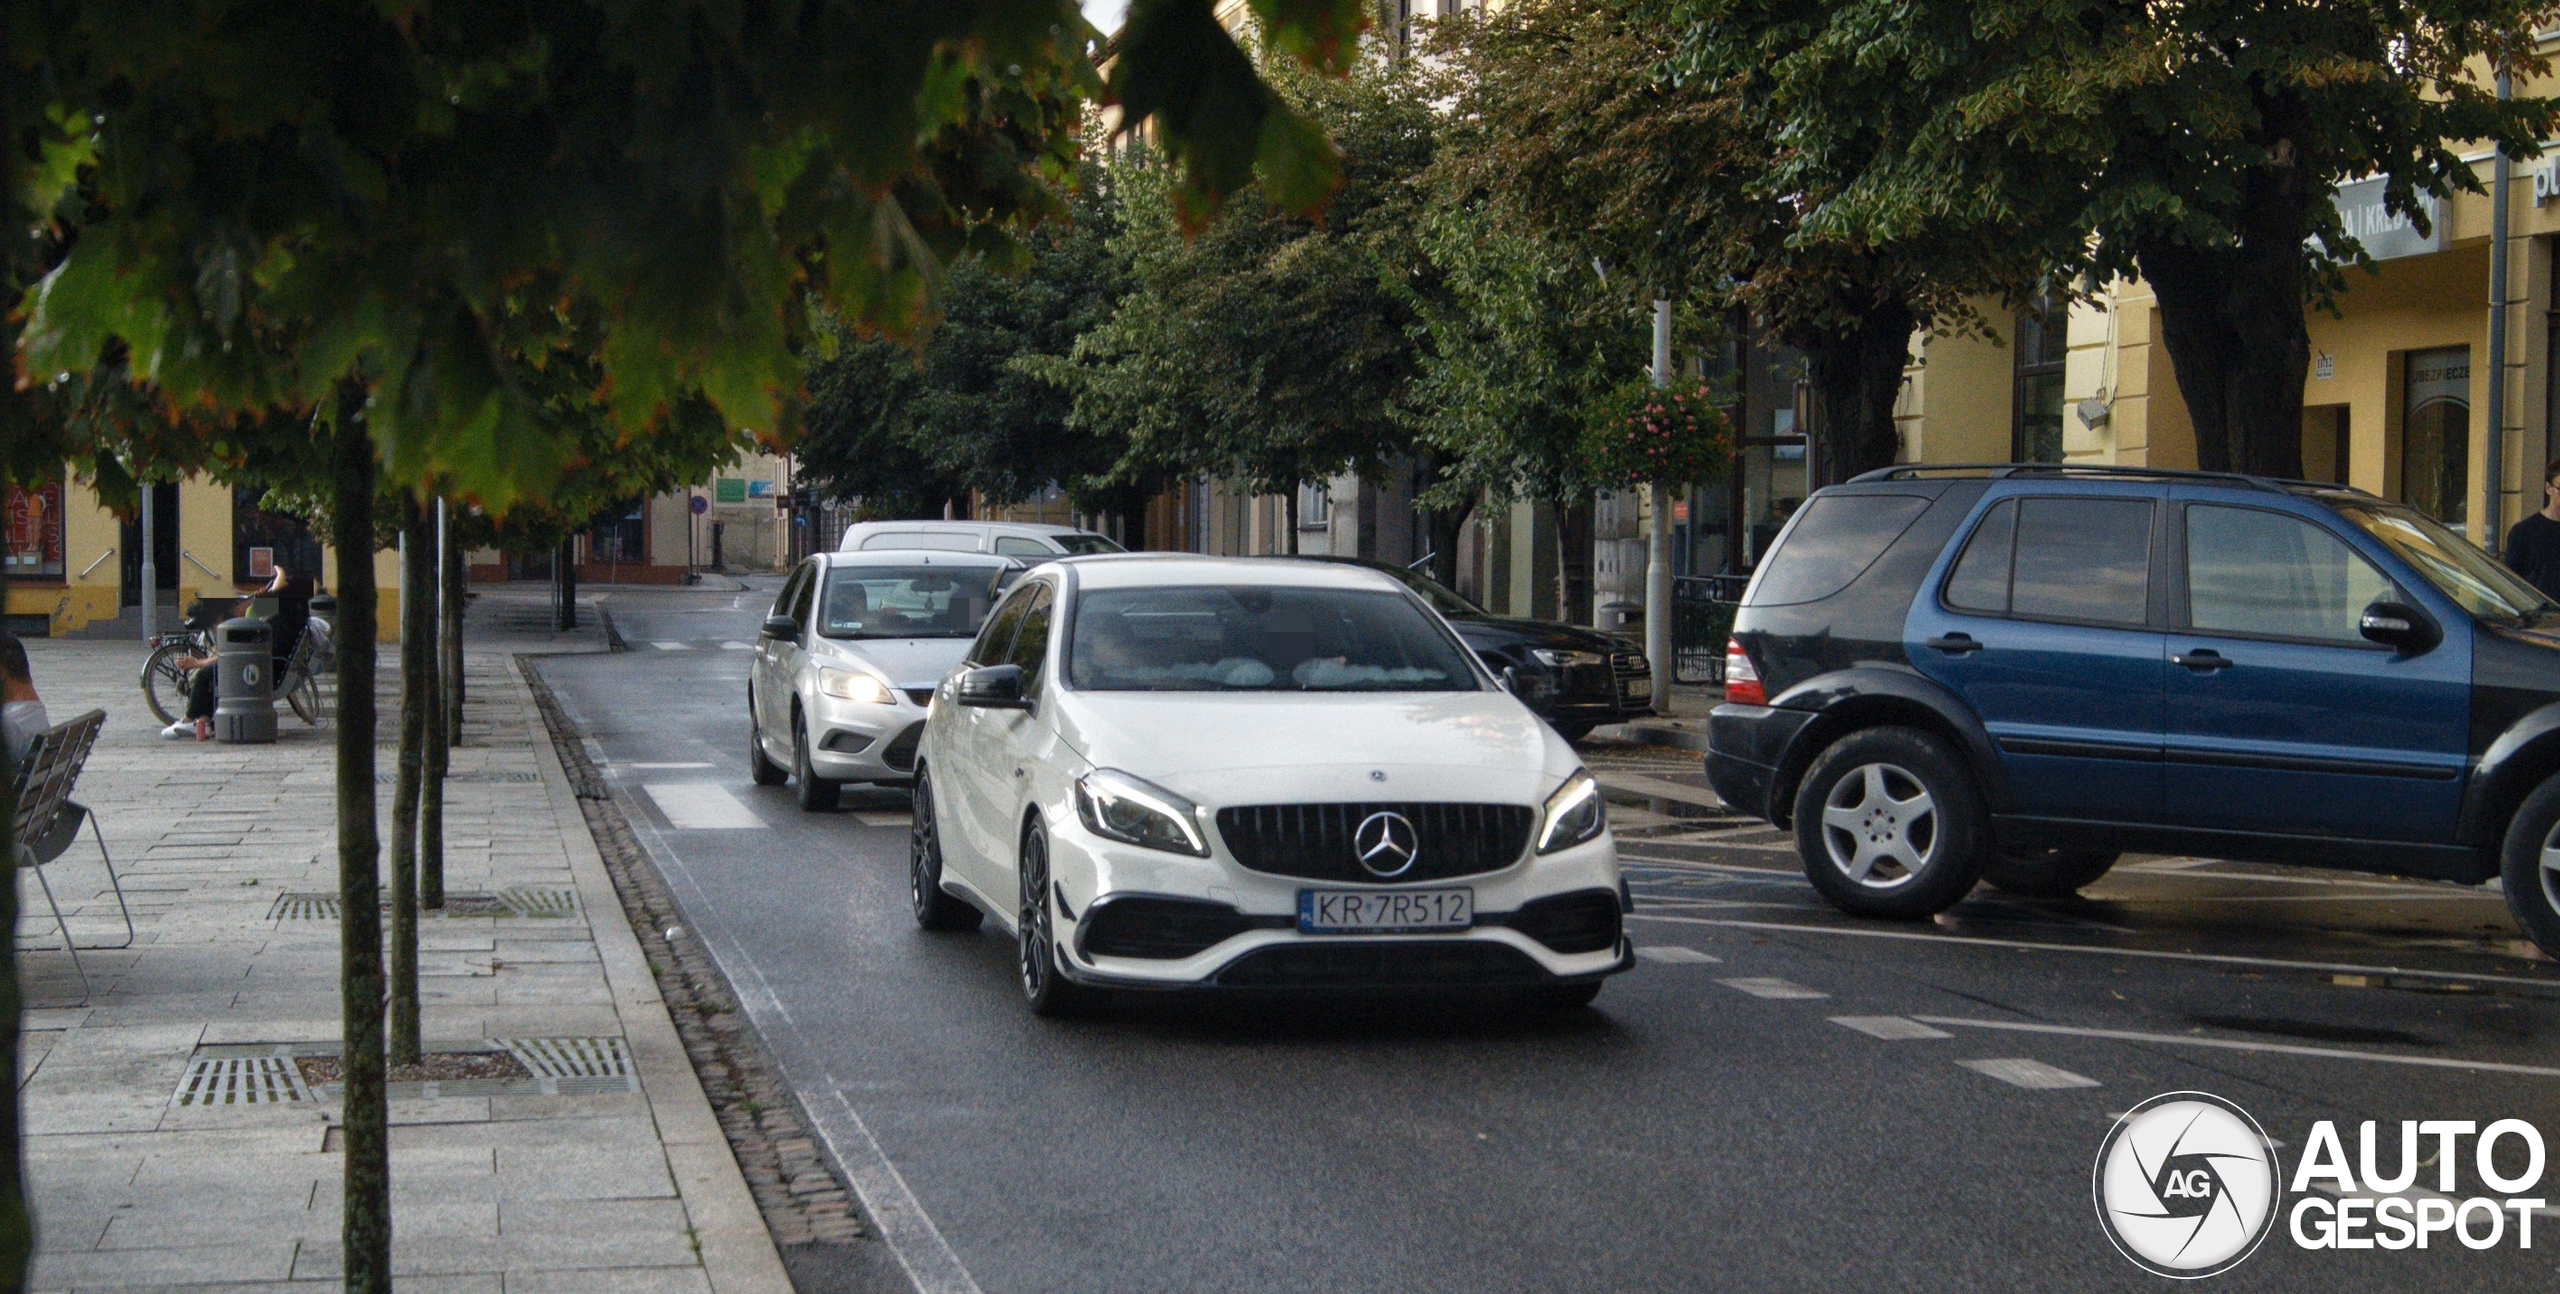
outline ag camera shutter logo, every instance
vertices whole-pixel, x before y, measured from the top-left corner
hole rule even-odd
[[[2119,1119],[2101,1145],[2093,1171],[2093,1192],[2100,1221],[2111,1242],[2131,1261],[2155,1274],[2183,1280],[2211,1276],[2240,1264],[2262,1243],[2279,1213],[2281,1179],[2272,1144],[2254,1118],[2234,1104],[2204,1092],[2173,1092],[2146,1100]]]

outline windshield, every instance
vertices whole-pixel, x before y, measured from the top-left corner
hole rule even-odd
[[[1411,599],[1394,592],[1249,586],[1093,590],[1078,596],[1070,642],[1068,678],[1077,689],[1112,691],[1210,691],[1393,692],[1478,690],[1480,682],[1461,650]]]
[[[2477,618],[2522,624],[2560,615],[2560,608],[2489,556],[2422,513],[2395,504],[2361,503],[2341,504],[2337,510],[2394,552],[2439,590]]]
[[[1126,550],[1103,535],[1088,533],[1069,533],[1049,536],[1067,555],[1085,555],[1119,553]]]
[[[1453,617],[1485,618],[1488,614],[1464,597],[1426,575],[1401,567],[1373,567],[1393,575],[1442,615]]]
[[[818,633],[836,639],[928,638],[974,638],[993,603],[1000,578],[1008,569],[981,565],[917,566],[837,566],[826,571]]]

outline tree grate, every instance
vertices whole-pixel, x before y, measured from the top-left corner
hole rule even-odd
[[[575,916],[578,909],[576,891],[565,888],[518,887],[498,892],[448,892],[441,914],[447,917],[505,917],[551,919]],[[340,919],[340,896],[325,892],[293,892],[278,896],[266,917],[273,921],[334,921]],[[434,917],[435,911],[422,911],[421,916]]]
[[[567,1080],[578,1079],[630,1080],[633,1076],[631,1060],[625,1041],[618,1037],[587,1037],[583,1038],[527,1038],[490,1040],[511,1052],[519,1062],[538,1077]],[[625,1090],[619,1086],[605,1090]]]
[[[287,1057],[271,1056],[200,1057],[191,1061],[171,1102],[173,1106],[251,1105],[312,1100],[295,1064]]]
[[[471,773],[448,773],[445,781],[453,783],[478,784],[536,784],[542,780],[539,773],[515,772],[475,772]],[[394,784],[397,774],[393,772],[377,772],[375,778],[376,784],[387,785]]]

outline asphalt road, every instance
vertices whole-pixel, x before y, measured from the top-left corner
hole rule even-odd
[[[802,814],[785,788],[754,788],[744,772],[746,652],[773,582],[760,593],[613,593],[607,602],[631,651],[540,663],[681,902],[888,1239],[867,1283],[932,1291],[2161,1289],[2109,1244],[2092,1203],[2092,1161],[2117,1115],[2155,1094],[2200,1089],[2239,1103],[2277,1141],[2287,1183],[2315,1119],[2338,1120],[2352,1160],[2360,1121],[2383,1121],[2382,1169],[2396,1166],[2398,1119],[2525,1119],[2560,1141],[2560,969],[2528,952],[2494,891],[2177,859],[2130,859],[2077,902],[2019,902],[1985,889],[1931,926],[1863,924],[1821,905],[1777,834],[1709,820],[1620,846],[1635,884],[1641,962],[1586,1011],[1550,1021],[1424,1005],[1370,1010],[1132,1001],[1093,1021],[1041,1022],[1022,1009],[1002,935],[926,936],[906,914],[904,793],[854,793],[836,813]],[[2438,1233],[2427,1250],[2305,1251],[2277,1227],[2249,1260],[2206,1284],[2236,1290],[2547,1289],[2560,1269],[2560,1207],[2538,1215],[2533,1246],[2471,1250]],[[706,783],[734,797],[754,826],[677,830],[646,787]],[[1685,757],[1617,748],[1591,758],[1673,779],[1696,773]],[[2464,1141],[2457,1196],[2483,1194]],[[2560,1172],[2536,1188],[2560,1206]]]

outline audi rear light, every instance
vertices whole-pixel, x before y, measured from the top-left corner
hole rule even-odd
[[[1743,646],[1736,639],[1728,639],[1725,658],[1725,699],[1726,703],[1760,705],[1767,704],[1765,688]]]

